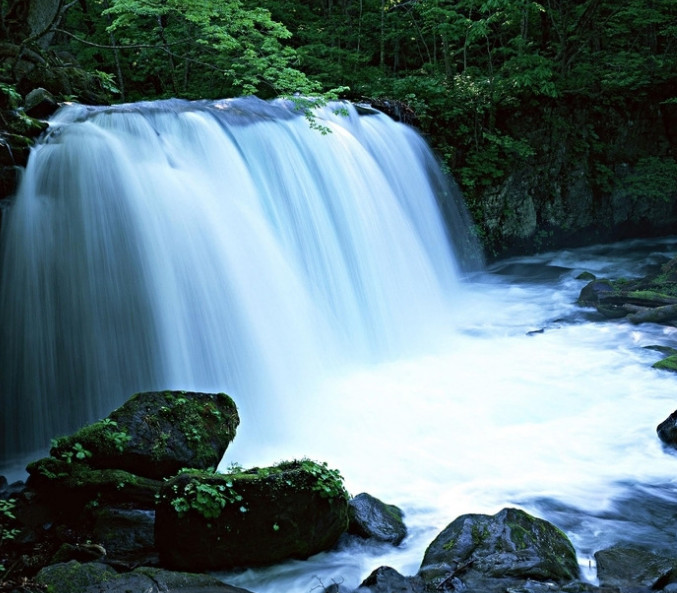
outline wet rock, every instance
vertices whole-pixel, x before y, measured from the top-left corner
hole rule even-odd
[[[638,324],[647,322],[674,325],[677,321],[677,257],[664,264],[659,271],[640,279],[611,281],[607,279],[596,279],[587,284],[581,291],[578,301],[580,305],[594,307],[607,318],[616,318],[627,317],[628,321]]]
[[[50,453],[55,458],[70,461],[82,461],[95,468],[124,470],[136,475],[158,480],[175,475],[181,469],[186,467],[204,469],[216,467],[234,438],[239,421],[237,409],[232,399],[225,394],[213,394],[176,391],[138,393],[103,420],[86,427],[69,436],[57,439]]]
[[[666,557],[645,549],[628,545],[620,544],[608,549],[595,553],[598,577],[601,587],[616,587],[620,593],[634,593],[639,590],[654,591],[659,591],[672,584],[677,583],[677,557]]]
[[[256,469],[227,475],[193,471],[184,472],[163,484],[156,513],[155,540],[162,566],[182,570],[214,570],[234,567],[271,564],[287,558],[305,558],[333,546],[348,526],[348,498],[339,473],[323,464],[303,460],[282,463],[273,467]]]
[[[10,484],[7,480],[5,476],[0,475],[0,499],[7,499],[11,497],[16,496],[20,494],[24,491],[25,487],[25,483],[21,481],[17,481]]]
[[[29,475],[27,486],[37,494],[38,499],[51,506],[61,519],[66,520],[73,519],[78,520],[85,507],[108,505],[118,506],[124,504],[134,508],[149,509],[153,508],[161,483],[155,480],[138,476],[124,470],[110,469],[96,469],[82,462],[72,462],[51,458],[45,458],[27,465]]]
[[[451,587],[455,588],[466,587],[472,591],[504,591],[509,587],[521,586],[530,580],[560,584],[575,580],[579,572],[575,551],[565,534],[548,522],[531,516],[518,509],[507,508],[492,516],[476,514],[463,515],[451,523],[430,545],[426,551],[419,574],[427,584],[438,588]]]
[[[661,441],[670,446],[677,448],[677,410],[657,426],[657,434]]]
[[[146,567],[137,569],[131,572],[119,574],[111,567],[101,563],[80,563],[76,561],[51,565],[41,570],[35,578],[35,582],[46,587],[50,593],[128,593],[132,591],[147,593],[251,593],[246,590],[228,585],[209,575],[178,573]]]
[[[105,550],[107,562],[117,567],[128,568],[144,565],[157,565],[158,559],[154,543],[154,524],[155,514],[154,510],[130,509],[104,507],[95,513],[94,525],[92,532],[92,539],[102,545]]]
[[[424,593],[426,590],[423,580],[418,576],[410,577],[405,577],[392,568],[383,566],[373,571],[361,584],[355,593]]]
[[[403,512],[396,506],[386,504],[374,497],[366,493],[361,493],[349,501],[349,525],[348,532],[361,537],[399,545],[407,535],[407,530],[403,520]]]
[[[75,560],[64,563],[57,563],[43,568],[37,575],[35,579],[36,583],[46,586],[53,593],[71,593],[75,591],[84,593],[89,587],[97,585],[115,577],[117,573],[114,569],[102,563],[91,562],[82,564]]]
[[[24,112],[31,117],[39,119],[46,119],[54,113],[59,107],[57,100],[50,92],[43,88],[39,87],[29,92],[24,99]]]
[[[87,562],[93,562],[102,560],[106,555],[106,550],[99,544],[92,544],[88,543],[82,544],[77,544],[63,543],[52,558],[51,562],[54,564],[62,563],[66,563],[74,560],[82,563]]]

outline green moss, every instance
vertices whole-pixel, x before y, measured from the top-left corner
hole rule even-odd
[[[72,435],[61,437],[52,441],[52,447],[49,453],[54,457],[69,461],[78,460],[83,461],[92,456],[90,448],[106,455],[112,455],[123,453],[127,444],[131,438],[126,431],[118,428],[117,422],[107,418],[84,427]]]
[[[330,502],[346,503],[350,497],[343,484],[343,478],[337,470],[330,469],[326,463],[319,463],[306,458],[301,460],[285,461],[270,467],[242,470],[238,467],[236,471],[225,474],[217,474],[211,471],[183,469],[162,493],[162,500],[168,501],[180,518],[193,510],[207,519],[217,518],[226,505],[236,505],[243,514],[249,511],[249,502],[242,493],[248,490],[247,484],[265,482],[265,488],[270,496],[291,491],[312,490]]]
[[[488,538],[490,534],[487,525],[480,525],[477,521],[471,525],[471,535],[473,543],[476,547],[480,545]]]
[[[526,529],[522,526],[516,523],[508,523],[508,527],[510,528],[510,540],[514,543],[517,550],[523,550],[529,547],[533,543],[534,539],[533,535]]]
[[[185,391],[163,391],[162,395],[168,404],[159,408],[160,415],[165,419],[177,430],[184,434],[194,452],[196,466],[205,467],[214,463],[214,451],[210,434],[217,424],[222,431],[224,426],[233,426],[232,433],[239,422],[234,401],[225,393],[217,393],[214,399],[195,398]],[[165,449],[171,435],[164,431],[157,431],[157,436],[151,447],[151,451],[159,453]],[[230,417],[226,417],[219,407],[228,407],[234,411]]]
[[[650,301],[666,302],[666,304],[675,303],[675,295],[669,293],[670,287],[660,287],[666,290],[664,293],[657,290],[646,289],[642,290],[632,290],[627,292],[627,298]]]
[[[39,584],[47,586],[49,591],[56,593],[79,593],[91,586],[97,586],[118,576],[114,569],[106,565],[98,563],[86,563],[82,564],[74,560],[69,562],[51,565],[40,571],[34,580]]]
[[[675,372],[677,372],[677,355],[672,355],[657,362],[653,366],[653,368]]]

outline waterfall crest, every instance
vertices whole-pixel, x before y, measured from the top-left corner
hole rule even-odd
[[[445,181],[424,141],[411,129],[376,112],[360,116],[353,105],[340,105],[349,112],[339,116],[329,106],[318,112],[318,121],[332,133],[318,133],[286,103],[239,99],[216,102],[170,101],[109,107],[64,106],[57,112],[43,141],[35,147],[2,231],[0,319],[0,385],[3,401],[3,459],[47,446],[49,439],[109,413],[136,391],[166,388],[229,392],[245,416],[258,423],[278,413],[299,383],[341,360],[385,357],[426,342],[430,333],[448,313],[464,266],[478,264],[479,256],[458,246],[474,245],[463,209],[453,187]],[[440,216],[440,201],[444,201],[457,227],[450,227]]]

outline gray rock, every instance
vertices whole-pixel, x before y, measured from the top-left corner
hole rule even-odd
[[[43,88],[36,88],[29,92],[24,99],[24,111],[31,117],[39,119],[46,119],[54,113],[59,107],[58,103],[54,96],[50,92]]]
[[[426,589],[424,583],[420,577],[405,577],[392,568],[383,566],[373,571],[362,583],[355,593],[424,593]]]
[[[623,544],[619,544],[610,548],[595,553],[599,581],[601,586],[613,586],[619,588],[620,593],[630,593],[641,588],[654,591],[662,590],[668,585],[677,583],[677,557],[667,557],[642,548]]]
[[[658,436],[664,443],[673,447],[677,447],[677,411],[675,411],[667,418],[657,426],[657,432]]]
[[[579,572],[575,551],[565,534],[548,522],[531,516],[521,510],[508,508],[492,516],[476,514],[462,515],[441,532],[426,550],[419,574],[427,584],[437,587],[446,587],[457,581],[456,590],[462,585],[470,590],[487,591],[504,591],[507,587],[531,580],[560,584],[577,579]]]
[[[50,593],[128,593],[132,592],[155,593],[252,593],[244,589],[228,585],[209,575],[184,573],[177,573],[160,569],[144,567],[131,572],[119,574],[111,567],[100,563],[81,563],[74,561],[51,565],[42,569],[35,578],[36,583],[46,586]]]
[[[407,535],[407,530],[403,520],[403,512],[397,506],[389,505],[366,493],[362,493],[349,500],[349,525],[348,532],[361,537],[399,545]]]
[[[155,514],[154,510],[129,509],[102,507],[95,515],[95,521],[92,533],[93,540],[99,542],[105,549],[107,562],[120,566],[134,567],[140,565],[157,564],[157,554],[154,544],[154,524]]]

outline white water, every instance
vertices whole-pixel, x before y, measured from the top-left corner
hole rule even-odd
[[[505,261],[466,283],[456,301],[456,313],[449,326],[439,328],[445,339],[421,355],[342,371],[319,384],[300,411],[315,423],[296,427],[291,437],[267,450],[229,449],[224,465],[233,460],[253,465],[308,452],[342,470],[351,493],[369,492],[404,509],[411,534],[398,549],[348,542],[341,549],[301,562],[292,562],[269,569],[222,575],[225,581],[262,593],[278,591],[309,592],[320,583],[343,582],[350,591],[380,565],[392,566],[404,574],[416,574],[426,547],[445,526],[460,514],[472,512],[494,513],[506,506],[519,506],[564,528],[578,551],[582,577],[595,582],[594,552],[621,540],[668,551],[677,543],[675,532],[677,457],[662,448],[655,427],[677,407],[675,375],[650,368],[662,356],[645,346],[677,344],[677,328],[601,321],[594,313],[573,304],[585,282],[574,278],[585,269],[601,276],[626,277],[643,275],[648,266],[677,253],[677,238],[655,242],[629,242]]]
[[[417,134],[380,114],[337,116],[328,108],[318,115],[331,132],[323,136],[284,104],[272,105],[252,99],[211,104],[170,102],[99,109],[71,106],[60,111],[51,122],[51,134],[33,152],[3,233],[1,319],[3,356],[0,371],[4,410],[2,459],[46,446],[50,438],[106,414],[137,391],[167,388],[228,391],[236,398],[248,430],[288,432],[279,425],[303,384],[346,357],[363,360],[416,348],[446,315],[446,299],[458,282],[458,271],[438,211],[428,172],[435,162]]]
[[[654,427],[675,409],[675,375],[650,369],[660,355],[645,345],[675,345],[675,328],[602,321],[573,304],[584,282],[574,278],[583,270],[616,277],[643,274],[647,265],[677,253],[677,239],[619,244],[512,260],[464,278],[443,232],[433,193],[424,180],[432,165],[417,136],[381,116],[325,117],[335,132],[327,137],[309,130],[303,120],[261,106],[243,116],[238,102],[221,104],[218,118],[207,108],[140,114],[137,108],[98,111],[85,120],[81,107],[61,112],[52,126],[58,131],[33,155],[3,235],[3,358],[4,460],[11,460],[9,446],[19,444],[18,452],[45,442],[54,432],[103,415],[135,391],[153,388],[226,390],[237,400],[243,415],[239,433],[223,464],[259,465],[306,455],[340,469],[352,494],[365,491],[404,508],[410,535],[399,549],[354,542],[307,560],[222,577],[257,593],[304,593],[337,580],[355,588],[374,568],[385,564],[414,575],[428,542],[458,514],[495,511],[507,505],[520,506],[559,525],[578,548],[583,577],[594,579],[593,552],[619,540],[643,542],[658,548],[674,547],[676,457],[662,449]]]

